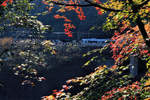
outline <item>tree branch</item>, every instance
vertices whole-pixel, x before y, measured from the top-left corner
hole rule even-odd
[[[136,21],[137,24],[142,36],[147,47],[150,47],[150,40],[148,39],[149,37],[146,31],[143,23],[142,20],[138,14]],[[150,1],[150,0],[147,0],[142,3],[143,4],[138,5],[134,4],[133,0],[129,0],[129,4],[130,3],[134,14],[138,13],[138,12],[140,9],[142,7]]]
[[[149,37],[146,31],[143,23],[139,15],[136,21],[137,24],[142,36],[144,40],[144,41],[149,48],[150,46],[150,40],[148,39]]]
[[[142,89],[149,87],[150,87],[150,85],[145,85],[147,86],[142,87]]]
[[[80,4],[72,4],[62,3],[51,1],[50,2],[55,4],[58,5],[70,6],[74,6],[85,7],[91,7],[93,5],[87,4],[82,5]]]
[[[129,3],[133,5],[134,4],[133,0],[129,0]]]
[[[108,8],[107,8],[103,6],[102,6],[99,4],[92,2],[88,0],[86,0],[84,1],[90,4],[82,4],[84,5],[80,4],[72,4],[62,3],[51,1],[50,2],[55,4],[58,5],[70,6],[74,6],[85,7],[92,7],[90,6],[97,7],[103,9],[107,11],[119,12],[123,10],[114,9]]]
[[[89,0],[83,0],[86,2],[90,4],[95,7],[98,7],[102,9],[107,11],[120,12],[123,10],[121,9],[117,9],[107,8],[103,6],[102,6],[99,4],[93,2]]]
[[[139,5],[138,4],[139,8],[144,6],[144,5],[148,4],[148,3],[150,0],[147,0],[143,2],[143,3]]]
[[[132,4],[132,8],[137,11],[139,11],[141,7],[142,7],[147,4],[148,4],[148,3],[150,0],[147,0],[142,3],[138,5],[134,4],[133,0],[129,0],[129,3]]]

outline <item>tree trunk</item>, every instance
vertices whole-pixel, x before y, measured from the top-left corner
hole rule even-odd
[[[140,17],[139,15],[136,21],[139,29],[144,40],[144,41],[149,48],[150,48],[150,40],[146,31],[143,23]]]

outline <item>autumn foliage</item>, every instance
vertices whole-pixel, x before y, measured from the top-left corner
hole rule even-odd
[[[12,4],[13,0],[7,0],[3,1],[3,2],[0,6],[6,7],[8,4],[8,3]]]
[[[108,16],[106,19],[106,22],[104,26],[104,29],[109,30],[115,30],[114,32],[114,36],[112,37],[112,41],[110,44],[113,53],[113,57],[116,62],[116,64],[119,64],[128,59],[129,55],[133,55],[140,56],[146,55],[149,56],[148,48],[147,47],[149,44],[150,28],[149,30],[150,25],[148,21],[150,11],[148,5],[149,7],[150,3],[146,0],[142,1],[143,0],[128,0],[124,1],[114,0],[109,0],[103,3],[99,0],[84,0],[86,1],[78,0],[65,0],[61,1],[57,0],[43,0],[43,3],[47,5],[47,9],[48,8],[50,12],[54,7],[55,3],[58,7],[59,5],[58,14],[54,15],[55,20],[56,19],[64,19],[64,31],[67,36],[72,37],[72,31],[78,26],[74,26],[72,21],[69,18],[69,16],[61,15],[66,12],[74,11],[79,19],[80,20],[86,20],[86,17],[83,10],[83,7],[93,7],[97,10],[97,14],[100,15],[109,11]],[[135,7],[137,4],[137,10]],[[141,33],[141,30],[145,30],[143,31]]]
[[[68,80],[65,85],[63,85],[61,90],[53,90],[53,94],[49,96],[44,96],[42,100],[55,100],[61,96],[67,96],[66,91],[68,92],[71,88],[70,83],[74,84],[79,87],[80,86],[87,86],[87,90],[95,94],[95,89],[93,92],[92,89],[94,88],[98,89],[99,88],[98,92],[102,92],[103,88],[107,89],[102,94],[98,95],[101,100],[115,99],[122,100],[127,98],[132,100],[136,100],[138,97],[137,95],[141,94],[144,95],[143,91],[146,92],[150,89],[146,88],[143,89],[142,85],[146,86],[149,85],[149,79],[144,84],[140,84],[142,83],[137,81],[135,82],[130,82],[130,84],[122,74],[124,70],[127,70],[126,65],[122,72],[118,68],[121,64],[131,56],[136,56],[147,62],[146,65],[148,70],[150,67],[150,24],[149,20],[150,16],[150,0],[106,0],[106,2],[99,0],[44,0],[42,1],[47,7],[47,9],[50,13],[55,7],[58,9],[56,14],[54,16],[55,19],[62,20],[64,21],[64,30],[65,34],[69,37],[73,36],[72,31],[79,26],[75,26],[73,21],[72,21],[70,16],[65,16],[64,13],[68,12],[75,12],[77,18],[81,21],[87,19],[84,12],[83,7],[94,7],[97,11],[97,15],[107,14],[106,21],[103,27],[105,31],[113,30],[114,35],[111,39],[111,42],[107,45],[109,45],[113,54],[112,58],[113,58],[116,64],[108,69],[106,65],[98,67],[97,70],[84,78],[80,78]],[[20,75],[27,69],[27,75],[29,72],[30,76],[23,75],[24,78],[29,78],[29,80],[22,81],[22,85],[31,84],[32,86],[36,85],[31,81],[34,75],[39,82],[46,79],[43,77],[36,77],[37,73],[37,70],[27,67],[29,65],[25,64],[21,64],[16,66],[13,70],[15,73],[15,75]],[[7,8],[8,5],[13,3],[13,0],[4,0],[0,5],[3,8]],[[20,57],[26,57],[27,52],[23,52],[17,51],[21,53],[19,53]],[[51,45],[47,45],[48,41],[44,41],[43,46],[49,48]],[[146,78],[150,76],[150,69],[145,74]],[[2,46],[6,44],[2,42],[6,42],[12,39],[7,39],[0,43]],[[41,59],[33,55],[37,60],[38,65]],[[85,94],[92,95],[84,91]],[[44,62],[42,66],[45,66]],[[56,53],[53,51],[54,55]],[[104,86],[102,85],[106,82]],[[108,87],[109,84],[111,88]],[[115,86],[115,88],[112,87]],[[35,49],[37,48],[32,48]],[[125,66],[120,66],[123,67]]]
[[[86,20],[86,16],[85,15],[82,7],[76,6],[60,6],[60,10],[59,8],[57,12],[60,13],[53,16],[55,17],[53,18],[58,19],[64,19],[64,28],[65,26],[64,30],[65,34],[69,37],[72,37],[72,33],[73,29],[74,29],[76,28],[71,20],[66,17],[65,15],[61,15],[62,12],[62,14],[66,12],[70,12],[72,11],[76,13],[78,19],[82,21],[82,20]],[[48,5],[48,7],[45,7],[50,11],[52,11],[53,7],[54,9],[53,5],[54,7],[53,3],[50,3],[50,5],[49,5],[49,1],[45,0],[43,0],[43,3],[46,5]],[[80,4],[80,0],[68,0],[70,1],[65,1],[63,2],[71,5],[78,4],[76,5]],[[98,12],[99,15],[102,15],[102,12],[100,8],[96,7],[95,8]],[[98,0],[94,1],[100,4],[101,2]],[[58,1],[56,0],[56,2],[60,2]]]
[[[107,13],[106,22],[103,26],[104,30],[113,30],[114,34],[112,38],[111,37],[112,40],[109,45],[110,45],[113,54],[112,59],[113,57],[115,61],[115,65],[111,67],[117,70],[117,66],[121,64],[131,56],[137,56],[142,59],[143,59],[148,62],[147,64],[147,68],[149,68],[150,66],[150,36],[150,25],[149,21],[150,15],[149,16],[150,10],[150,1],[148,0],[106,0],[106,2],[102,2],[99,0],[65,0],[59,1],[61,0],[43,0],[44,4],[48,6],[49,11],[51,11],[54,7],[54,5],[56,5],[60,8],[58,10],[59,14],[55,15],[54,14],[54,18],[59,19],[64,19],[64,26],[65,26],[64,30],[66,34],[70,37],[72,37],[72,29],[74,29],[78,26],[75,27],[73,24],[73,21],[70,20],[68,16],[60,15],[66,12],[74,11],[79,19],[80,20],[86,20],[86,17],[83,10],[83,7],[93,7],[97,10],[97,14],[100,15],[104,15],[102,14]],[[128,96],[130,100],[137,100],[137,96],[135,95],[139,94],[140,90],[142,90],[141,85],[139,82],[133,82],[132,84],[113,89],[105,93],[104,94],[100,99],[103,100],[113,99],[114,97],[118,95],[118,93],[122,94],[124,97],[124,94]],[[89,79],[93,78],[95,74],[98,71],[95,71],[89,78]],[[123,97],[117,97],[119,98],[115,98],[115,100],[122,100],[125,98]],[[63,94],[61,93],[63,92],[59,91],[53,93],[57,94]],[[97,83],[91,83],[95,85]],[[42,100],[48,100],[46,98]],[[149,75],[149,72],[146,74]],[[131,93],[135,92],[135,94]]]
[[[130,27],[124,24],[120,29],[120,31],[117,31],[115,32],[113,37],[112,38],[113,42],[109,43],[111,44],[112,51],[113,53],[113,57],[116,62],[117,63],[115,64],[120,63],[124,62],[130,55],[138,56],[140,57],[145,56],[149,57],[150,55],[149,50],[148,52],[148,48],[146,48],[146,44],[144,42],[143,37],[142,37],[140,32],[138,26],[132,27]],[[150,38],[150,25],[149,23],[145,25],[145,28],[148,33],[148,34]],[[122,33],[124,31],[125,33],[123,34],[119,34]],[[128,29],[128,30],[125,29],[129,28]]]

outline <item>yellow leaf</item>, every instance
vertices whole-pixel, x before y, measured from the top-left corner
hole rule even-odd
[[[149,86],[150,84],[150,78],[145,82],[145,86]],[[143,89],[147,90],[150,90],[150,87],[146,87]],[[150,99],[146,99],[146,100],[150,100]]]
[[[62,13],[67,11],[63,8],[60,9],[56,12],[62,12]]]
[[[56,100],[54,96],[52,95],[48,96],[47,95],[46,100]]]
[[[150,85],[150,78],[145,82],[145,86],[146,86]]]
[[[150,100],[150,98],[145,98],[147,99],[143,99],[146,100]]]

